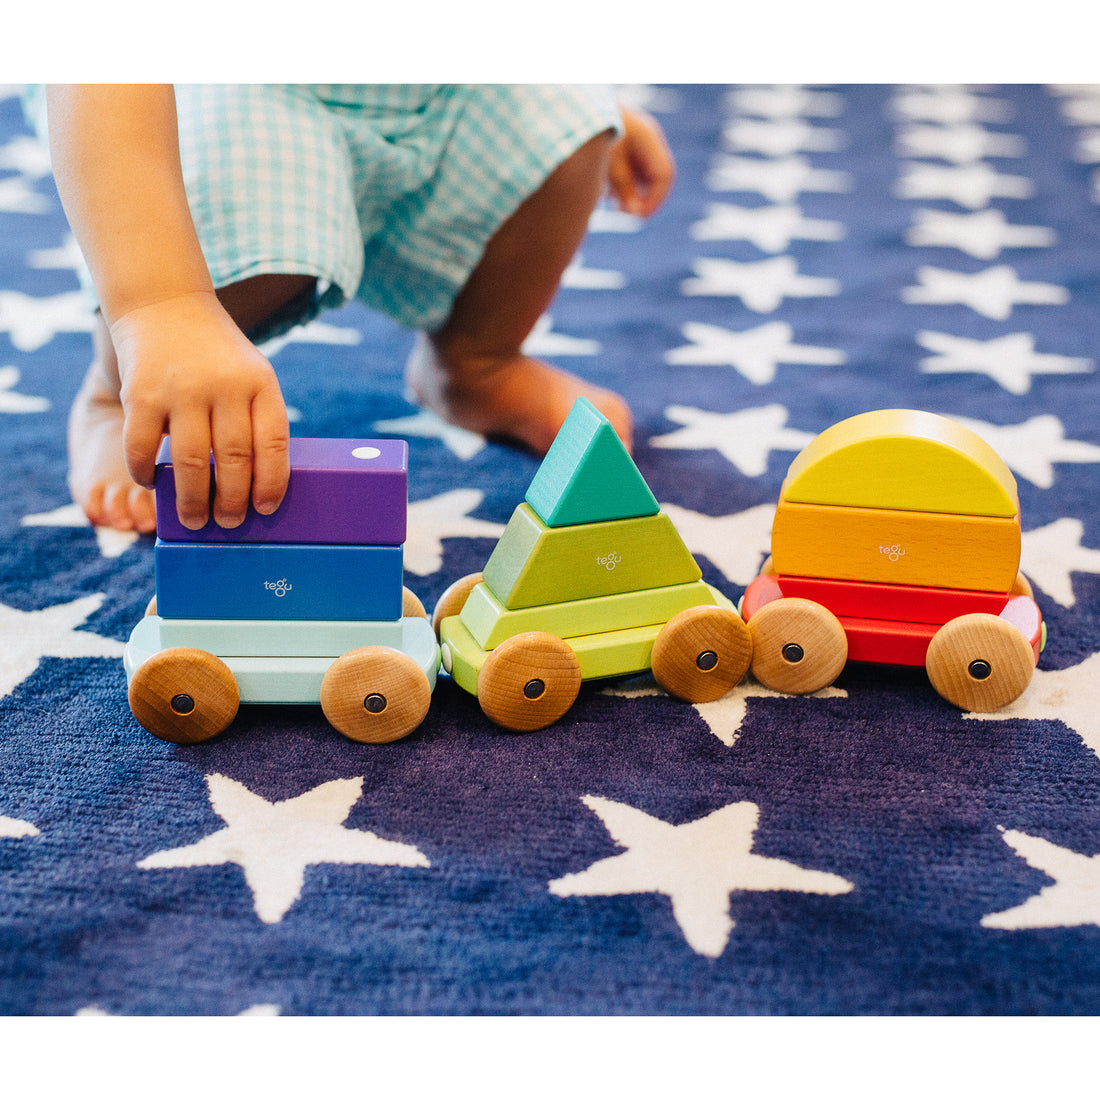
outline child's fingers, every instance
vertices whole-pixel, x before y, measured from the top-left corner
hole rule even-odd
[[[216,490],[213,506],[214,520],[221,528],[236,528],[245,518],[251,490],[253,471],[253,444],[251,423],[247,407],[219,405],[215,407],[211,419],[212,448],[214,457]]]
[[[281,503],[287,489],[289,477],[288,439],[289,431],[285,405],[277,384],[259,393],[252,404],[252,431],[253,447],[252,502],[257,512],[264,515],[272,514]]]
[[[192,530],[198,530],[209,520],[211,435],[208,409],[194,410],[189,409],[174,416],[170,425],[171,455],[175,485],[177,514],[182,525]]]

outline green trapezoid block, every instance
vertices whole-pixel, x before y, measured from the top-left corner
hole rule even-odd
[[[586,398],[580,397],[575,403],[534,477],[525,499],[549,527],[556,527],[653,515],[659,511],[659,505],[624,445],[607,419]]]

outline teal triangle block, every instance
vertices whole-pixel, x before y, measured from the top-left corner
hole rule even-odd
[[[548,527],[556,527],[653,515],[659,511],[659,505],[627,450],[607,418],[582,396],[575,403],[534,477],[526,495],[527,502]]]

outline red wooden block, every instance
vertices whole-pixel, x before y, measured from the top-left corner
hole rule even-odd
[[[999,615],[1008,600],[1006,593],[972,591],[957,589],[798,577],[782,574],[776,578],[784,596],[802,597],[820,603],[839,617],[844,616],[905,622],[942,624],[960,615],[977,612]]]

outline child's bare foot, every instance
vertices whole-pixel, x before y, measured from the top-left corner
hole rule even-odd
[[[509,357],[468,359],[452,364],[445,362],[429,338],[420,335],[406,365],[406,381],[417,402],[451,423],[490,437],[503,439],[527,448],[540,456],[546,453],[577,398],[583,396],[590,400],[608,419],[629,450],[633,445],[633,418],[623,398],[542,361],[522,354]]]
[[[112,382],[110,371],[98,355],[87,373],[70,411],[68,424],[69,484],[74,500],[81,506],[91,523],[120,530],[152,533],[156,526],[154,494],[135,483],[128,472],[123,453],[123,411],[117,388]]]

